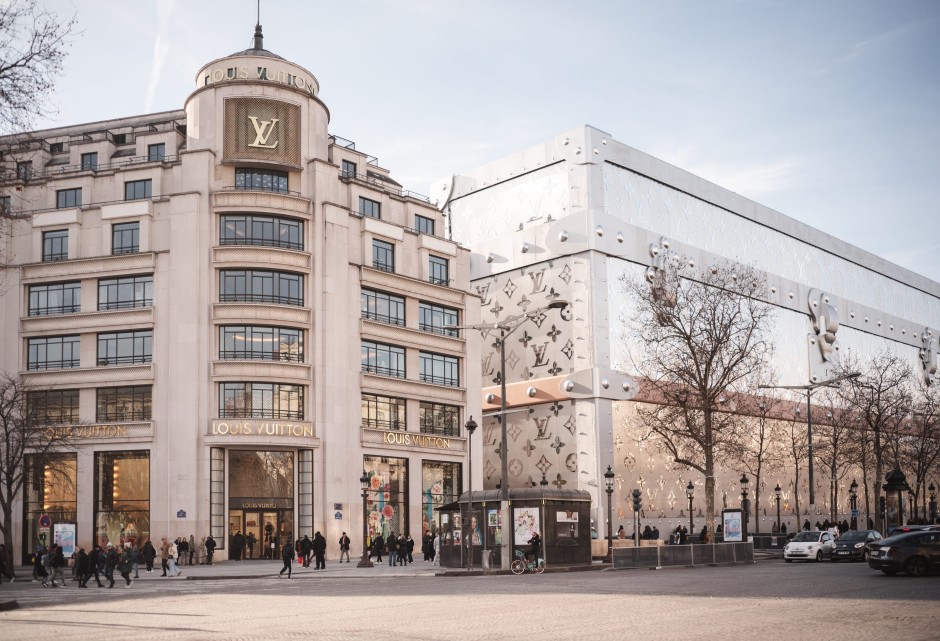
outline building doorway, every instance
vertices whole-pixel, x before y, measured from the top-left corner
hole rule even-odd
[[[293,518],[293,510],[284,510],[230,509],[230,519],[229,536],[233,539],[237,532],[241,532],[245,539],[245,544],[241,551],[241,558],[245,560],[258,559],[271,559],[278,560],[280,556],[280,549],[286,540],[293,540],[292,534],[294,529]]]

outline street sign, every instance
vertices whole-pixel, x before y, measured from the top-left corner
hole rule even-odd
[[[851,510],[851,517],[853,518],[857,518],[860,516],[860,512],[858,509],[855,509]]]
[[[177,518],[186,518],[186,512],[183,510],[179,510],[177,513]]]
[[[52,523],[51,518],[46,514],[42,514],[39,518],[39,524],[40,528],[47,529],[51,527]]]

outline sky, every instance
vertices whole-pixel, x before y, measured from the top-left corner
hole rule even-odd
[[[355,141],[358,150],[374,156],[408,190],[427,194],[430,182],[489,163],[586,123],[604,130],[618,140],[918,273],[940,282],[940,2],[933,0],[581,0],[577,2],[549,0],[359,0],[355,2],[261,0],[265,48],[310,70],[320,82],[320,97],[331,110],[330,133]],[[52,127],[182,108],[201,65],[249,47],[257,15],[257,0],[38,0],[61,16],[75,14],[79,24],[55,97],[57,116],[36,126]]]

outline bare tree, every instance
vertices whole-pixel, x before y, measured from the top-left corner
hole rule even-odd
[[[0,534],[8,549],[12,549],[12,527],[13,505],[24,490],[30,469],[45,468],[54,475],[65,471],[61,454],[73,449],[70,441],[71,429],[47,425],[42,417],[36,416],[30,411],[27,396],[30,390],[27,385],[5,373],[0,373],[0,513]]]
[[[841,374],[860,370],[864,376],[848,380],[838,391],[843,402],[856,413],[857,417],[871,434],[871,453],[874,463],[874,491],[876,496],[880,493],[884,474],[884,460],[886,440],[890,441],[890,436],[900,431],[900,425],[910,410],[911,396],[909,388],[912,375],[910,365],[889,350],[874,355],[863,365],[859,364],[856,358],[849,356],[843,359]],[[876,529],[884,531],[884,514],[877,514]]]
[[[799,488],[800,488],[800,475],[802,467],[808,459],[808,431],[804,422],[794,418],[782,422],[780,428],[780,441],[782,452],[781,458],[791,464],[794,474],[792,484],[793,509],[796,517],[796,531],[801,528],[801,516]]]
[[[739,460],[744,470],[754,476],[754,502],[753,506],[754,524],[753,531],[760,532],[760,504],[764,472],[768,467],[773,468],[779,462],[780,448],[775,446],[779,439],[779,425],[775,417],[780,415],[785,401],[768,393],[768,390],[758,389],[757,385],[772,380],[771,376],[760,373],[748,387],[758,391],[754,396],[743,397],[736,410],[750,417],[748,427],[741,435]]]
[[[749,380],[771,356],[773,349],[770,337],[773,320],[772,308],[764,301],[767,288],[764,276],[752,267],[730,263],[714,265],[698,273],[683,260],[664,260],[660,268],[650,273],[651,284],[627,278],[621,280],[635,311],[629,320],[636,352],[631,354],[637,372],[643,379],[643,397],[651,403],[638,407],[638,416],[655,437],[658,447],[671,455],[676,463],[699,471],[704,475],[706,508],[709,531],[715,532],[715,481],[716,463],[723,454],[733,456],[740,450],[741,434],[750,423],[732,410],[736,400],[746,392]]]
[[[829,485],[830,521],[838,522],[838,511],[839,485],[847,472],[848,468],[856,458],[854,448],[858,445],[855,413],[844,406],[839,396],[828,388],[818,402],[818,407],[826,412],[824,420],[815,421],[818,443],[815,454],[828,472],[830,481]]]
[[[928,386],[921,379],[914,391],[913,413],[908,432],[902,440],[902,456],[910,473],[908,480],[914,495],[914,503],[911,515],[918,516],[917,502],[921,503],[922,513],[925,518],[929,516],[927,508],[927,491],[928,479],[937,472],[937,465],[940,460],[940,387],[936,384]]]
[[[65,20],[37,5],[36,0],[8,0],[0,4],[0,134],[27,131],[37,118],[48,116],[56,111],[48,105],[48,99],[54,88],[57,77],[61,73],[69,44],[68,39],[77,24],[74,16]]]

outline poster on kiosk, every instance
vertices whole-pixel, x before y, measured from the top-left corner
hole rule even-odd
[[[740,509],[723,509],[722,514],[723,542],[743,542],[742,513]]]

